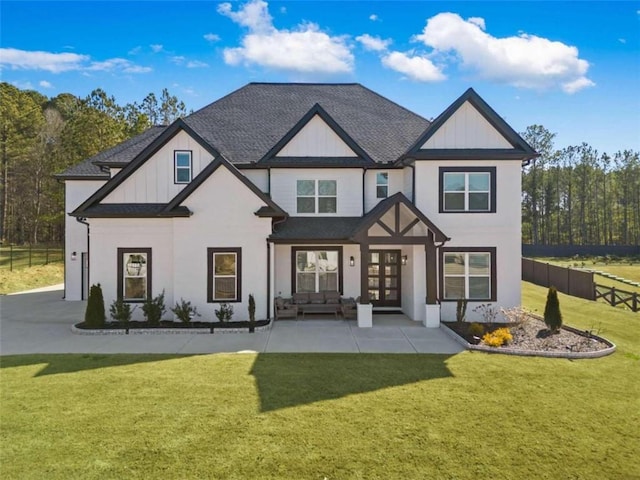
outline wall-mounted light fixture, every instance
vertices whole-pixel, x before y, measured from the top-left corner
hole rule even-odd
[[[354,256],[350,256],[349,260],[349,264],[351,267],[355,266],[355,260]]]
[[[71,260],[74,261],[77,259],[77,252],[75,251],[74,250],[71,254]]]
[[[403,255],[401,258],[401,261],[402,265],[407,265],[407,255]]]

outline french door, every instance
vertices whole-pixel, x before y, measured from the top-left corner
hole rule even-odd
[[[401,307],[401,276],[400,272],[401,258],[401,254],[400,250],[373,250],[369,252],[368,275],[368,292],[370,301],[374,307]]]

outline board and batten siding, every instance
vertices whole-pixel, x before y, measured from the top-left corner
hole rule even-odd
[[[186,184],[175,184],[174,179],[174,150],[192,151],[192,179],[213,160],[212,155],[184,131],[180,131],[101,202],[104,203],[167,203],[181,191]]]
[[[423,149],[448,149],[491,148],[514,148],[478,111],[473,105],[467,101],[420,147]]]
[[[262,192],[267,193],[269,192],[269,175],[267,169],[241,169],[240,172],[255,185],[259,188]]]
[[[297,214],[297,180],[336,180],[337,194],[337,214],[315,214],[319,216],[362,216],[362,169],[342,168],[338,169],[318,168],[314,169],[284,168],[278,169],[274,167],[271,171],[271,197],[275,203],[287,212],[291,216],[311,216],[311,214]]]
[[[356,157],[357,155],[317,114],[275,155],[279,157]]]
[[[384,172],[388,173],[388,196],[391,196],[399,192],[404,192],[403,185],[403,171],[398,169],[380,170],[370,170],[366,170],[365,177],[365,212],[368,212],[376,206],[381,201],[385,198],[377,198],[377,173]]]

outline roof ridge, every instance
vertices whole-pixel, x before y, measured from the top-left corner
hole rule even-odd
[[[285,85],[316,86],[363,86],[358,82],[297,82],[251,82],[246,85]]]

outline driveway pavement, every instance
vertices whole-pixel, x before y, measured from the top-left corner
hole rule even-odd
[[[463,348],[440,329],[427,329],[401,315],[374,315],[374,328],[358,329],[354,320],[282,320],[274,323],[271,329],[255,333],[195,334],[101,335],[80,335],[72,333],[71,326],[83,320],[86,302],[64,302],[62,290],[45,290],[0,297],[0,355],[35,353],[158,353],[181,354],[235,352],[318,352],[377,353],[430,353],[453,354],[461,352]]]

